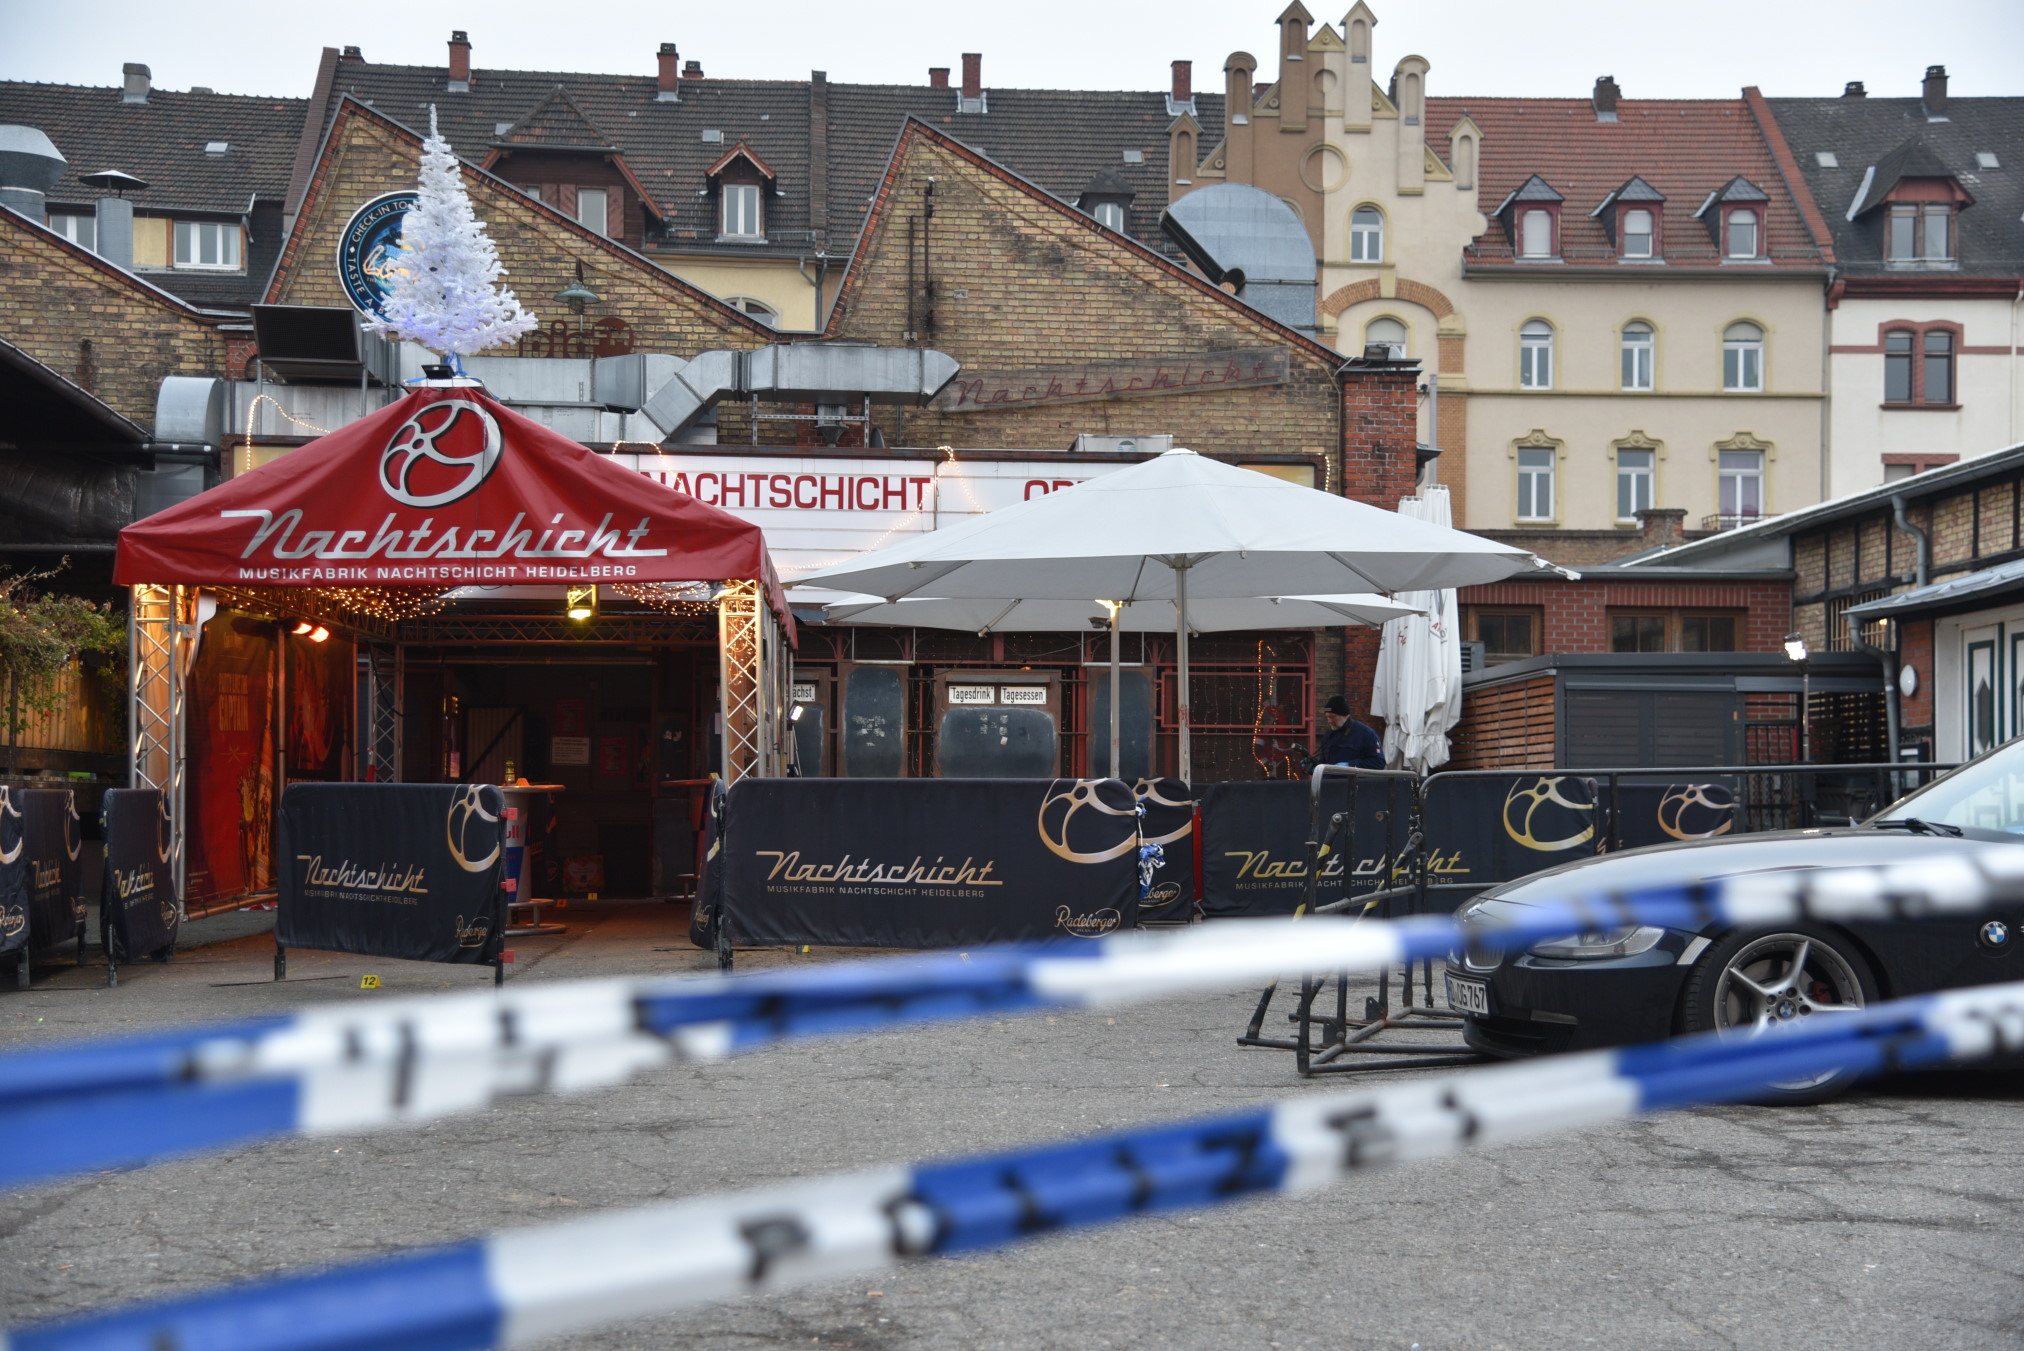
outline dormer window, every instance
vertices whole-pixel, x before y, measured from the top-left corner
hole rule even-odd
[[[1105,169],[1096,174],[1085,187],[1077,200],[1076,205],[1103,226],[1118,233],[1126,233],[1130,205],[1136,192],[1115,170]]]
[[[1942,262],[1951,260],[1951,228],[1952,206],[1941,203],[1892,204],[1889,212],[1886,239],[1886,258],[1892,262]]]
[[[1733,259],[1748,259],[1758,257],[1760,252],[1760,216],[1754,208],[1738,207],[1726,211],[1724,218],[1724,256]]]
[[[773,171],[741,140],[711,166],[706,175],[709,187],[718,197],[718,242],[766,243],[766,201],[773,193],[777,181]]]
[[[1647,259],[1654,256],[1656,231],[1654,212],[1644,208],[1624,208],[1621,218],[1621,255],[1627,258]]]
[[[1520,256],[1528,258],[1547,258],[1555,256],[1554,237],[1554,214],[1550,209],[1536,207],[1523,210],[1520,215]]]
[[[764,234],[763,224],[762,201],[759,185],[754,184],[726,184],[722,190],[722,216],[719,233],[730,238],[762,238]]]
[[[1737,176],[1710,194],[1694,215],[1707,225],[1724,262],[1760,261],[1766,257],[1765,240],[1766,210],[1770,200],[1767,194],[1743,177]]]
[[[1556,260],[1559,252],[1559,213],[1564,197],[1538,176],[1533,175],[1519,188],[1506,197],[1493,214],[1503,220],[1516,257],[1528,260]]]

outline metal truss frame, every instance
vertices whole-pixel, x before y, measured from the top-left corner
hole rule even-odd
[[[791,664],[785,657],[785,637],[766,600],[764,584],[756,580],[726,583],[719,598],[720,707],[722,726],[723,777],[728,784],[748,776],[779,777],[784,771],[783,740]]]
[[[404,699],[405,651],[401,644],[360,644],[357,650],[363,776],[368,782],[401,782],[403,739],[401,710]]]
[[[672,642],[707,643],[718,637],[708,618],[692,619],[659,613],[619,614],[604,612],[592,623],[575,622],[564,617],[455,614],[439,614],[404,620],[400,626],[402,643],[425,646],[519,644],[664,646]]]
[[[186,825],[187,693],[196,642],[196,591],[181,586],[137,585],[131,589],[129,616],[129,659],[128,722],[130,738],[129,787],[162,791],[169,815],[171,860],[180,914],[187,872]]]

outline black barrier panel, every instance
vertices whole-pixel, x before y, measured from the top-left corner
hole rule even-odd
[[[1708,778],[1695,781],[1620,783],[1615,792],[1612,848],[1619,850],[1666,843],[1713,838],[1737,832],[1742,828],[1738,788],[1734,778]]]
[[[503,943],[504,894],[500,887],[504,848],[504,796],[492,785],[439,785],[298,783],[289,785],[282,801],[280,884],[276,944],[424,961],[487,964],[497,961]]]
[[[1132,788],[1144,812],[1140,822],[1142,848],[1158,847],[1158,862],[1149,879],[1143,876],[1139,914],[1140,922],[1185,920],[1191,917],[1195,892],[1193,820],[1194,805],[1188,784],[1176,778],[1139,779]]]
[[[1215,917],[1293,914],[1305,896],[1311,784],[1305,779],[1222,783],[1207,786],[1201,799],[1204,912]],[[1355,868],[1348,885],[1351,893],[1407,884],[1400,855],[1410,835],[1410,785],[1400,780],[1371,780],[1359,785]],[[1345,894],[1342,847],[1331,847],[1323,856],[1316,903],[1338,901]],[[1329,779],[1323,790],[1323,830],[1334,815],[1347,809],[1350,795],[1348,779]]]
[[[75,939],[82,945],[87,909],[81,890],[81,860],[82,830],[71,789],[38,789],[19,792],[29,887],[29,943],[31,950],[38,951]]]
[[[27,947],[30,941],[29,912],[31,890],[30,873],[25,845],[25,822],[21,808],[10,785],[0,785],[0,953],[16,951]]]
[[[111,961],[125,961],[159,952],[175,945],[179,924],[179,907],[170,855],[170,825],[161,791],[117,789],[105,792],[102,803],[105,855],[100,898],[101,940]]]
[[[1430,883],[1484,887],[1602,852],[1609,826],[1606,810],[1598,810],[1598,797],[1607,802],[1607,783],[1572,773],[1524,774],[1479,778],[1434,778],[1426,784],[1423,817]]]
[[[725,922],[738,945],[822,945],[930,948],[1065,936],[1093,937],[1137,924],[1139,822],[1131,788],[1117,780],[897,780],[745,779],[731,787],[725,813],[723,858]]]

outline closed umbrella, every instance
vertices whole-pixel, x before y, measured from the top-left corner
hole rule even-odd
[[[962,600],[1014,597],[1125,602],[1169,600],[1175,607],[1180,775],[1190,777],[1188,654],[1190,600],[1290,597],[1445,588],[1477,584],[1552,565],[1517,547],[1446,528],[1176,449],[1132,467],[888,546],[801,578],[801,583],[895,600],[915,596]]]
[[[1374,680],[1371,711],[1385,722],[1384,751],[1387,764],[1407,767],[1422,775],[1447,762],[1450,752],[1448,732],[1460,718],[1462,703],[1459,615],[1454,589],[1403,592],[1395,599],[1415,607],[1415,613],[1385,622]],[[1401,515],[1446,527],[1452,514],[1447,488],[1432,485],[1416,497],[1403,500],[1398,509]]]

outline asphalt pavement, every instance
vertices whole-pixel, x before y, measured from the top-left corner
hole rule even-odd
[[[1788,1348],[2014,1347],[2024,1340],[2024,1074],[1955,1073],[1904,1078],[1813,1109],[1727,1107],[1672,1114],[1365,1176],[1331,1192],[1155,1218],[627,1324],[567,1339],[569,1348],[1246,1348]],[[1236,1046],[1256,991],[1227,991],[1112,1011],[994,1020],[775,1048],[716,1065],[673,1067],[583,1098],[531,1100],[414,1129],[270,1144],[0,1195],[0,1324],[589,1212],[834,1170],[1010,1147],[1349,1086],[1294,1078],[1290,1055]],[[288,981],[271,981],[270,915],[202,920],[172,964],[135,963],[107,990],[102,966],[41,968],[30,992],[0,981],[0,1049],[339,1001],[489,985],[489,971],[290,950]],[[710,970],[715,961],[687,945],[680,909],[643,903],[569,909],[564,936],[518,939],[509,981]],[[740,955],[742,968],[835,960],[829,951]]]

